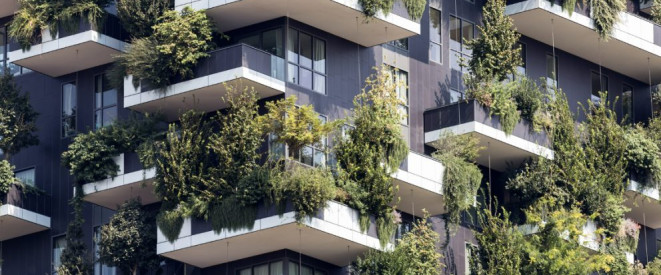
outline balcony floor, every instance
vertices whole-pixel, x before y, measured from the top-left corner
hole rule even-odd
[[[45,216],[13,205],[5,204],[0,206],[0,241],[3,241],[50,229],[51,224],[50,217]]]

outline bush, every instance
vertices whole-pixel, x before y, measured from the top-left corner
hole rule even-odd
[[[543,95],[538,86],[534,81],[524,76],[517,76],[517,79],[509,84],[512,96],[516,103],[517,108],[521,113],[521,117],[531,122],[535,122],[535,116],[542,107],[543,103]]]
[[[359,4],[362,6],[364,15],[369,18],[376,16],[380,12],[387,14],[392,10],[395,0],[358,0]]]
[[[211,225],[214,232],[219,233],[224,229],[227,229],[231,231],[234,231],[245,228],[252,230],[257,216],[257,209],[256,204],[250,204],[246,205],[241,203],[235,196],[226,196],[210,204],[208,214]]]
[[[8,193],[11,188],[17,181],[14,175],[14,166],[10,164],[8,160],[0,160],[0,204],[1,204],[3,197]]]
[[[171,0],[117,0],[117,10],[118,16],[123,27],[135,38],[147,37],[152,35],[153,31],[152,27],[157,24],[159,18],[171,7]]]
[[[39,140],[35,133],[37,131],[36,124],[38,113],[32,107],[29,102],[29,97],[27,93],[21,94],[21,90],[16,84],[11,74],[2,74],[0,77],[0,138],[0,146],[4,159],[8,159],[14,154],[27,147],[39,144]]]
[[[625,131],[624,138],[626,142],[626,150],[624,154],[627,162],[627,170],[633,178],[645,186],[655,186],[661,179],[661,159],[658,158],[661,156],[661,151],[655,142],[647,136],[645,129],[639,125],[637,125],[627,131]]]
[[[293,167],[287,169],[273,179],[277,183],[274,183],[274,188],[280,189],[272,191],[276,194],[281,194],[282,197],[276,198],[276,202],[283,202],[286,200],[291,200],[296,212],[296,220],[301,223],[304,218],[314,216],[317,212],[325,207],[327,202],[335,197],[336,193],[336,188],[333,176],[329,169],[323,168],[313,168],[303,167],[293,163]]]

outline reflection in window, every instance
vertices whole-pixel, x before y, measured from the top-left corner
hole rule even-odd
[[[633,107],[633,89],[630,85],[623,84],[622,97],[622,114],[624,121],[624,123],[628,124],[632,124],[634,120]]]
[[[466,44],[466,42],[471,40],[475,37],[474,24],[454,16],[450,16],[450,63],[451,68],[457,71],[463,71],[464,74],[468,71],[461,67],[462,62],[467,63],[470,59],[472,51]]]
[[[441,13],[438,9],[430,8],[430,47],[429,51],[430,60],[438,63],[442,63],[442,54],[441,21]]]
[[[327,145],[327,137],[323,137],[320,142],[311,146],[306,146],[301,148],[299,152],[290,152],[295,159],[304,164],[316,167],[322,167],[327,165],[327,155],[326,151]],[[323,124],[327,122],[327,118],[322,115],[318,115]]]
[[[517,43],[517,45],[519,45],[521,50],[520,51],[521,61],[522,61],[520,66],[517,67],[517,70],[518,74],[523,75],[527,74],[526,73],[526,45],[521,43]]]
[[[591,72],[592,85],[591,94],[591,100],[594,104],[598,106],[602,102],[602,98],[600,96],[600,92],[608,92],[608,77],[602,74],[595,72]]]
[[[460,101],[464,99],[464,94],[461,92],[455,89],[451,88],[450,90],[449,88],[449,104],[455,103]]]
[[[19,180],[20,183],[30,186],[35,187],[35,168],[31,168],[25,170],[19,171],[15,173],[15,177]]]
[[[290,28],[287,41],[288,65],[288,82],[297,84],[311,90],[324,94],[326,93],[326,45],[324,41],[302,32]]]
[[[392,46],[397,49],[403,50],[404,51],[408,51],[408,38],[404,38],[400,39],[387,42],[387,44]]]
[[[52,258],[52,268],[53,266],[52,274],[57,274],[57,270],[61,265],[61,257],[62,253],[66,246],[66,241],[65,236],[58,236],[60,237],[56,237],[53,239]]]
[[[111,125],[117,118],[117,90],[109,86],[109,82],[105,75],[99,75],[95,77],[95,111],[94,120],[96,129]]]
[[[77,93],[76,84],[72,82],[73,83],[67,83],[62,86],[62,101],[61,124],[61,137],[68,137],[76,134],[76,126],[77,104]]]
[[[553,94],[554,89],[557,87],[558,83],[558,57],[553,55],[554,54],[547,53],[546,56],[546,77],[547,91],[549,94]]]
[[[116,273],[116,268],[114,267],[110,267],[104,264],[102,264],[98,261],[99,257],[99,252],[100,248],[98,243],[101,237],[101,227],[95,227],[94,230],[94,275],[115,275]]]

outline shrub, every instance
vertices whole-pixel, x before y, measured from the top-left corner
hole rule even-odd
[[[336,193],[336,188],[333,176],[329,169],[323,168],[318,168],[304,167],[294,164],[288,168],[273,179],[275,182],[273,187],[281,190],[275,190],[275,194],[281,194],[281,198],[275,200],[282,203],[286,200],[291,200],[296,212],[296,220],[301,223],[304,218],[314,216],[318,210],[323,209],[328,201],[334,198]]]
[[[517,76],[517,79],[509,84],[512,96],[516,103],[517,109],[521,112],[520,116],[530,122],[534,122],[536,114],[542,109],[543,101],[543,95],[538,86],[534,81],[527,77],[523,76]]]
[[[626,142],[626,150],[624,154],[627,162],[627,170],[635,180],[639,181],[646,186],[655,186],[661,179],[661,159],[659,159],[661,152],[658,146],[652,139],[648,137],[646,131],[641,125],[637,125],[626,131],[625,130],[624,138]]]
[[[7,194],[11,188],[17,181],[14,175],[14,166],[10,164],[8,160],[0,160],[0,205],[2,200],[1,200],[3,196]]]
[[[159,18],[171,7],[171,0],[117,0],[117,13],[122,25],[133,37],[138,38],[151,36],[153,32],[153,26],[157,24]]]
[[[39,140],[35,133],[37,131],[36,124],[38,113],[32,107],[29,102],[29,98],[27,94],[21,95],[20,89],[16,84],[11,74],[2,74],[0,77],[0,137],[0,149],[2,150],[4,159],[8,159],[14,154],[27,147],[39,144]]]
[[[369,18],[376,16],[379,12],[383,12],[385,14],[389,13],[392,9],[395,1],[393,0],[358,0],[359,4],[362,6],[364,15]]]
[[[209,207],[209,211],[208,215],[211,222],[212,228],[216,233],[220,233],[223,229],[227,229],[231,231],[235,231],[243,228],[252,229],[254,225],[257,215],[257,208],[256,204],[243,204],[234,196],[230,195],[221,198],[212,203]]]

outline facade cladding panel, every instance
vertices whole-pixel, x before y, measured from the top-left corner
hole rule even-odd
[[[220,47],[249,42],[240,39],[277,28],[282,29],[282,51],[276,50],[270,53],[285,59],[283,66],[287,66],[287,30],[293,30],[312,37],[312,41],[322,41],[325,46],[325,69],[311,69],[312,74],[323,71],[325,78],[324,92],[306,87],[299,82],[285,81],[285,96],[295,95],[299,98],[298,104],[313,104],[315,111],[331,120],[344,118],[353,106],[352,99],[361,91],[363,80],[373,72],[373,67],[385,64],[407,72],[409,85],[408,96],[409,124],[402,126],[411,151],[421,154],[429,154],[434,150],[425,143],[425,128],[424,114],[426,110],[438,108],[451,103],[451,91],[463,91],[462,73],[451,68],[451,52],[450,23],[452,17],[479,25],[484,0],[467,1],[463,0],[449,1],[429,0],[420,22],[420,34],[408,37],[406,50],[389,45],[365,47],[325,31],[290,18],[278,18],[224,32],[231,38]],[[16,81],[30,96],[31,105],[40,113],[37,123],[40,144],[23,150],[10,160],[18,171],[34,167],[36,186],[44,191],[50,199],[44,201],[48,209],[51,224],[48,230],[0,242],[1,275],[26,274],[53,274],[53,253],[73,216],[68,202],[72,196],[73,178],[61,163],[60,157],[74,137],[62,137],[62,86],[68,83],[76,83],[76,112],[75,127],[80,133],[94,128],[95,98],[95,78],[107,71],[111,64],[100,66],[53,78],[36,72],[29,72],[15,76]],[[608,77],[609,98],[621,97],[623,84],[633,88],[633,121],[638,122],[647,120],[652,111],[648,84],[620,74],[613,68],[601,68],[596,64],[522,35],[520,42],[526,46],[525,69],[529,78],[538,79],[547,75],[546,55],[555,52],[558,61],[557,72],[558,85],[567,94],[571,110],[577,110],[578,104],[590,98],[592,89],[591,74],[600,71]],[[205,268],[199,268],[169,260],[164,261],[165,274],[238,274],[246,269],[261,270],[263,264],[270,264],[276,270],[282,262],[282,272],[290,272],[290,268],[297,265],[306,266],[318,274],[346,274],[346,267],[333,265],[305,255],[305,244],[300,244],[304,254],[297,253],[298,242],[289,248]],[[445,274],[464,274],[466,244],[475,242],[469,222],[465,222],[451,238],[444,254]],[[107,223],[114,211],[89,203],[84,203],[84,222],[85,243],[91,252],[93,247],[94,228]],[[436,47],[440,47],[440,60],[430,61],[430,31],[436,31],[429,22],[430,6],[440,12],[440,43],[435,42]],[[653,259],[655,255],[644,255],[643,247],[656,252],[658,230],[645,227],[647,239],[640,242],[647,245],[638,246],[638,259]],[[134,154],[125,157],[124,173],[136,172],[142,169]],[[126,119],[131,111],[123,106],[124,94],[117,92],[117,115],[119,119]],[[441,243],[445,241],[444,220],[441,214],[431,218],[433,227],[442,237]],[[497,196],[503,196],[504,190],[493,190]],[[11,17],[0,18],[0,23],[8,22]],[[224,257],[226,251],[217,251],[219,257]],[[502,184],[494,184],[494,189],[502,188]],[[318,76],[311,81],[323,81]],[[12,42],[5,42],[5,46],[10,47]],[[494,179],[500,172],[494,171]]]

